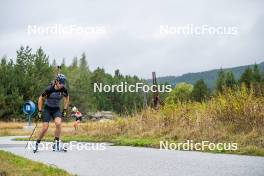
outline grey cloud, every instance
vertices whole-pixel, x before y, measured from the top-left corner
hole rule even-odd
[[[262,9],[264,2],[259,0],[248,1],[244,0],[240,1],[214,1],[204,0],[200,1],[190,0],[185,1],[161,0],[156,1],[144,0],[139,2],[119,0],[114,2],[105,0],[101,1],[50,1],[34,1],[2,0],[0,8],[0,19],[1,23],[0,34],[0,56],[5,55],[11,57],[15,57],[15,52],[21,44],[28,45],[34,49],[42,46],[51,59],[56,58],[59,62],[65,56],[67,64],[70,64],[74,56],[80,56],[82,52],[86,52],[90,66],[93,70],[98,66],[105,68],[107,72],[113,73],[114,69],[119,68],[123,74],[137,75],[148,79],[154,69],[159,76],[172,75],[178,75],[189,72],[194,72],[222,67],[228,67],[248,64],[264,61],[263,38],[263,20],[264,12]],[[91,39],[78,36],[72,38],[51,36],[28,36],[26,31],[29,24],[44,25],[60,24],[71,25],[102,25],[107,26],[107,35],[96,39]],[[182,26],[187,24],[221,26],[237,26],[239,30],[239,35],[235,36],[174,36],[160,37],[158,33],[160,25]]]

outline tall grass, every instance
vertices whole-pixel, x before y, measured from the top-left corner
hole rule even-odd
[[[254,146],[264,148],[264,127],[264,97],[256,97],[252,91],[248,91],[244,88],[236,91],[228,90],[223,93],[211,98],[209,101],[201,103],[195,102],[190,102],[171,104],[167,104],[158,111],[150,109],[146,109],[132,117],[120,118],[115,118],[113,121],[101,123],[97,122],[88,122],[81,127],[81,133],[87,135],[108,138],[121,136],[125,136],[131,138],[153,138],[161,140],[169,140],[176,141],[189,139],[195,141],[208,140],[212,142],[237,142],[241,146]]]
[[[22,123],[14,122],[0,122],[0,129],[22,129],[23,128],[23,124]]]

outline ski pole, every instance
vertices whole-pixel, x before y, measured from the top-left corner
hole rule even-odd
[[[31,134],[25,147],[25,150],[27,148],[28,144],[32,137],[38,125],[38,121],[37,121],[35,126]]]

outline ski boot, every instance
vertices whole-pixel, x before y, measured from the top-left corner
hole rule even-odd
[[[38,150],[38,146],[39,142],[36,141],[34,146],[33,149],[33,153],[36,153]]]

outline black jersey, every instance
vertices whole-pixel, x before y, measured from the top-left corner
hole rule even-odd
[[[45,97],[46,95],[47,99],[45,101],[45,105],[49,106],[50,107],[60,107],[60,101],[64,95],[65,98],[66,97],[68,96],[68,92],[66,88],[64,87],[58,90],[56,90],[54,86],[56,85],[53,84],[51,85],[49,85],[42,94],[42,97]]]

